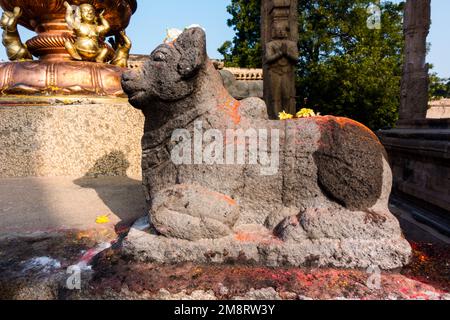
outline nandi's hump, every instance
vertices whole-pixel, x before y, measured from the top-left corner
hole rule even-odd
[[[350,119],[327,116],[315,118],[321,134],[318,149],[313,155],[318,169],[318,180],[324,192],[347,208],[353,210],[364,210],[373,207],[382,195],[385,151],[375,134],[369,129],[363,125]]]

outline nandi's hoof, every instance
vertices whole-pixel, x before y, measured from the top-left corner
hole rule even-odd
[[[237,203],[232,199],[222,194],[194,185],[177,185],[162,191],[156,195],[153,201],[151,212],[151,219],[152,224],[158,232],[167,237],[193,241],[204,239],[215,239],[224,237],[232,234],[232,229],[239,217],[239,209]]]

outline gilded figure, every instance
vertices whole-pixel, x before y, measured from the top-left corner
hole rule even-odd
[[[22,14],[22,11],[20,7],[15,7],[13,12],[8,11],[4,11],[2,15],[0,23],[3,30],[2,42],[6,49],[9,60],[13,61],[28,60],[32,60],[32,56],[28,49],[26,45],[22,43],[17,27],[18,21]]]
[[[105,45],[101,44],[101,40],[110,30],[110,26],[108,22],[103,16],[104,12],[100,12],[98,19],[100,23],[98,25],[95,8],[90,4],[83,4],[78,7],[73,7],[67,2],[64,3],[66,10],[66,21],[70,29],[74,31],[76,37],[75,44],[70,41],[66,41],[65,46],[72,58],[76,60],[93,61],[102,63],[106,61],[108,53],[108,49]]]

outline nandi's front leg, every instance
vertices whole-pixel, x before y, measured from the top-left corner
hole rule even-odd
[[[196,185],[176,185],[159,192],[154,196],[151,208],[151,221],[156,230],[161,234],[167,237],[193,241],[204,239],[216,239],[228,236],[233,233],[232,229],[239,217],[239,206],[234,200],[227,196]]]

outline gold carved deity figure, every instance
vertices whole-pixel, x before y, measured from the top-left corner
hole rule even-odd
[[[76,60],[93,61],[102,63],[106,61],[108,53],[108,48],[104,45],[101,44],[101,40],[110,30],[110,26],[107,20],[103,16],[103,11],[98,17],[100,24],[97,23],[97,18],[95,8],[90,4],[83,4],[75,8],[66,2],[64,4],[66,8],[66,21],[70,29],[74,31],[76,37],[75,44],[70,41],[66,41],[65,46],[72,58]]]
[[[120,36],[116,36],[114,42],[113,40],[112,44],[115,50],[115,55],[112,61],[111,62],[112,65],[115,65],[120,67],[125,68],[128,66],[128,61],[130,52],[132,45],[131,41],[126,34],[124,30],[123,29],[120,33],[119,32]]]
[[[3,28],[2,42],[6,49],[8,58],[12,61],[25,60],[32,60],[32,56],[28,49],[26,45],[22,43],[17,27],[18,21],[22,14],[21,8],[15,7],[13,12],[4,11],[0,21],[2,30]]]

